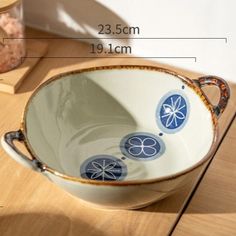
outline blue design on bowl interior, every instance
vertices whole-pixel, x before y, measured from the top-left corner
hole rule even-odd
[[[188,119],[189,115],[190,106],[187,98],[183,92],[178,90],[175,90],[170,92],[163,96],[158,105],[156,113],[156,117],[157,123],[159,127],[163,132],[168,133],[175,133],[182,129],[186,123]]]
[[[115,181],[122,180],[126,177],[127,173],[127,168],[125,164],[119,159],[115,157],[108,155],[98,155],[92,157],[88,159],[82,164],[80,169],[81,177],[84,178],[93,180],[108,181]]]
[[[159,157],[164,153],[165,149],[165,145],[163,141],[157,136],[149,133],[143,132],[136,132],[138,133],[133,133],[126,136],[122,139],[120,146],[122,152],[125,156],[134,160],[140,160],[138,161],[145,160],[143,161],[153,160]]]

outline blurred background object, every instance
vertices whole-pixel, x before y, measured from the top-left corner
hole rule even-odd
[[[23,13],[22,4],[21,0],[1,0],[0,3],[0,73],[6,72],[13,69],[22,63],[24,57],[26,53],[25,47],[24,36],[24,32]]]

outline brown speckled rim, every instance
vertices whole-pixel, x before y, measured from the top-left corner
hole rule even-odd
[[[40,165],[39,166],[42,172],[48,172],[58,177],[75,182],[86,184],[96,185],[111,186],[122,186],[135,185],[150,184],[172,180],[189,173],[201,166],[208,161],[216,149],[217,148],[218,132],[218,121],[212,105],[209,101],[207,97],[197,84],[192,80],[171,70],[159,67],[142,65],[112,65],[110,66],[106,66],[94,67],[67,72],[54,76],[39,86],[33,93],[29,99],[27,103],[23,114],[23,118],[20,131],[21,130],[24,136],[24,143],[28,151],[31,155],[33,160],[37,160]],[[201,99],[204,104],[211,114],[212,120],[213,133],[214,135],[213,139],[212,144],[207,154],[198,162],[194,165],[184,170],[171,175],[161,177],[152,179],[142,180],[118,181],[102,181],[86,179],[81,178],[68,175],[61,173],[54,169],[48,166],[40,160],[34,152],[31,146],[27,136],[26,118],[28,109],[31,101],[38,92],[43,88],[53,82],[67,76],[75,74],[80,74],[85,72],[89,72],[101,70],[111,70],[114,69],[135,69],[153,71],[161,72],[169,74],[174,76],[178,78],[194,91]]]

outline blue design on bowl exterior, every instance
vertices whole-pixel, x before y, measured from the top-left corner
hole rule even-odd
[[[165,149],[165,145],[163,141],[157,136],[149,133],[143,132],[136,132],[138,133],[133,133],[126,136],[122,139],[120,146],[122,153],[127,157],[134,160],[142,161],[146,161],[153,160],[159,157],[164,153]]]
[[[189,116],[190,108],[190,107],[188,99],[182,91],[178,90],[176,90],[169,92],[163,96],[158,105],[156,112],[156,118],[158,126],[163,132],[168,133],[175,133],[179,131],[184,127],[187,122]]]
[[[126,177],[127,173],[127,168],[125,164],[119,159],[115,157],[108,155],[97,155],[88,159],[82,164],[80,169],[81,177],[83,178],[95,180],[106,181],[115,181],[122,180]]]

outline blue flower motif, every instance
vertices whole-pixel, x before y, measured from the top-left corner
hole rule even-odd
[[[139,156],[139,155],[143,154],[147,156],[151,156],[156,155],[158,151],[155,147],[157,145],[157,141],[154,139],[150,137],[144,138],[143,141],[140,137],[134,136],[128,140],[128,151],[131,155],[135,156]]]
[[[189,104],[186,97],[181,93],[175,91],[171,93],[169,93],[162,98],[158,106],[157,111],[157,123],[162,130],[167,133],[174,133],[182,129],[186,122],[189,114]]]
[[[94,180],[99,180],[104,181],[108,180],[110,181],[114,181],[123,179],[126,174],[126,168],[122,161],[112,156],[104,155],[101,155],[90,158],[82,164],[81,169],[81,176],[84,178],[88,178]]]
[[[170,98],[171,104],[165,103],[163,105],[163,110],[164,110],[161,116],[162,119],[166,117],[167,118],[165,122],[165,127],[169,128],[170,127],[178,127],[180,122],[181,124],[182,122],[180,121],[179,123],[179,120],[184,120],[186,117],[186,113],[184,112],[184,108],[186,108],[186,103],[183,101],[181,100],[184,99],[180,96],[179,95],[175,101],[173,96],[171,97]]]
[[[93,173],[91,176],[91,179],[96,179],[100,177],[102,177],[102,180],[109,179],[116,180],[116,176],[113,174],[118,171],[114,168],[116,166],[116,162],[112,162],[107,164],[105,158],[104,160],[103,158],[102,163],[100,163],[97,161],[92,161],[91,165],[92,163],[93,168],[88,168],[87,170]]]
[[[136,133],[128,135],[121,141],[121,150],[124,155],[132,159],[139,160],[152,160],[160,156],[164,153],[165,147],[165,146],[162,140],[156,136],[148,133],[139,132],[141,133]]]

